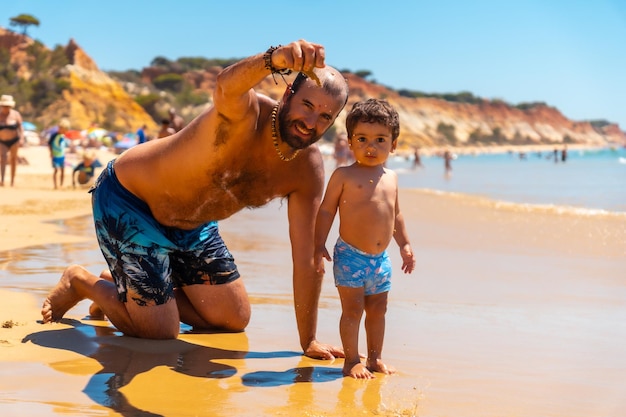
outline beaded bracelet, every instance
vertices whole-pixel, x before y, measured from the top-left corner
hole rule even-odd
[[[292,73],[292,70],[286,68],[282,69],[278,69],[273,66],[271,61],[272,53],[276,50],[283,45],[279,45],[278,47],[270,46],[264,54],[263,57],[265,64],[266,69],[270,70],[275,83],[278,84],[275,77],[275,74],[280,74],[284,81],[284,75],[288,75]]]

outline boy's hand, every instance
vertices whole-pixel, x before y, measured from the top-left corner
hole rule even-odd
[[[317,249],[315,250],[314,255],[314,264],[316,267],[316,272],[319,273],[325,273],[324,259],[328,260],[329,262],[333,260],[332,259],[329,254],[326,248],[322,247],[323,248]]]
[[[415,268],[415,263],[416,263],[413,251],[409,245],[405,245],[400,251],[403,262],[402,266],[402,270],[406,273],[411,273]]]

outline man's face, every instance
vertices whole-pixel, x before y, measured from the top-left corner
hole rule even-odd
[[[286,97],[278,115],[279,131],[281,139],[295,149],[303,149],[317,142],[333,123],[343,108],[344,99],[328,95],[326,91],[318,87],[313,81],[307,80],[295,93],[291,93]]]

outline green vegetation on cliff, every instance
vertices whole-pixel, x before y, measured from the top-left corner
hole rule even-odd
[[[63,47],[57,46],[53,50],[49,50],[39,42],[35,41],[26,48],[28,68],[23,68],[11,63],[9,50],[0,48],[0,90],[5,94],[13,95],[17,103],[29,103],[21,111],[24,118],[28,119],[44,111],[46,107],[61,97],[63,90],[69,88],[69,81],[63,75],[63,68],[69,63]],[[23,71],[28,76],[22,75]]]

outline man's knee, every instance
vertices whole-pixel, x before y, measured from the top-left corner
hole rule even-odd
[[[224,326],[226,330],[238,332],[240,331],[244,331],[249,323],[251,316],[251,312],[250,305],[248,304],[239,307],[236,312],[229,317],[227,319]]]

